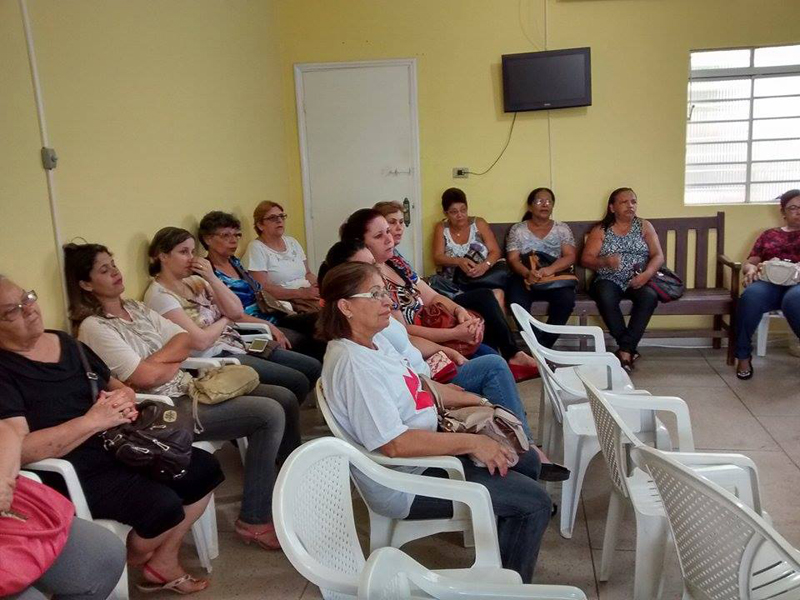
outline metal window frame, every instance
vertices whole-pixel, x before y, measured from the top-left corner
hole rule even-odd
[[[753,181],[752,176],[753,164],[758,163],[787,162],[800,159],[800,157],[753,161],[753,142],[770,142],[799,141],[798,137],[753,139],[754,122],[764,120],[798,118],[800,115],[755,118],[754,113],[755,101],[762,99],[785,98],[800,98],[800,94],[775,95],[755,97],[756,80],[764,78],[796,75],[800,74],[800,64],[793,65],[762,67],[754,67],[755,51],[761,47],[729,48],[694,50],[690,51],[690,67],[687,91],[687,110],[686,131],[691,123],[703,124],[747,122],[747,139],[717,141],[685,142],[686,151],[691,146],[718,144],[746,143],[746,161],[698,163],[685,163],[684,186],[685,190],[704,187],[727,186],[745,186],[744,204],[768,204],[764,201],[754,202],[751,198],[751,186],[755,184],[771,184],[792,183],[796,180],[762,181]],[[687,167],[703,165],[742,165],[746,165],[744,182],[731,182],[716,184],[686,184]],[[749,79],[749,97],[691,101],[692,84],[704,81],[729,81]],[[725,51],[726,50],[749,50],[750,67],[706,69],[691,70],[691,55],[697,52]],[[691,121],[692,107],[699,104],[711,103],[736,102],[749,101],[749,115],[747,119]],[[764,46],[771,49],[784,46]],[[684,205],[688,204],[684,195]],[[717,205],[730,203],[714,203]]]

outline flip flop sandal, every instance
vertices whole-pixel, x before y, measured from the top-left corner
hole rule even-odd
[[[196,579],[187,573],[182,576],[171,581],[167,581],[163,576],[148,565],[145,565],[143,569],[156,579],[160,580],[160,582],[137,583],[136,586],[139,591],[143,593],[151,593],[166,590],[182,595],[186,595],[196,593],[207,589],[209,581]],[[206,585],[202,589],[189,591],[182,590],[179,586],[186,582],[199,583],[205,581]]]
[[[754,373],[753,364],[752,366],[752,360],[749,369],[745,370],[739,370],[737,367],[736,373],[736,377],[741,380],[748,380],[752,378]]]

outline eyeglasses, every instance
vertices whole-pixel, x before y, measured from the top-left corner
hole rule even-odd
[[[374,289],[367,292],[360,293],[349,296],[350,299],[355,298],[363,298],[375,300],[381,300],[384,298],[390,298],[390,292],[384,288],[379,289]]]
[[[800,211],[800,205],[787,205],[784,210],[788,212],[794,213]]]
[[[31,306],[38,300],[38,296],[34,290],[25,292],[19,304],[10,304],[0,305],[1,306],[8,307],[1,311],[0,312],[0,320],[5,321],[12,321],[17,319],[25,308]]]
[[[285,213],[279,213],[281,214],[277,214],[266,217],[262,220],[270,221],[271,222],[284,221],[288,219],[288,215]]]
[[[548,205],[553,204],[553,200],[549,198],[535,198],[533,202],[533,204],[540,206],[543,205]]]
[[[233,233],[230,232],[226,233],[214,233],[215,236],[225,240],[240,240],[243,236],[242,232]]]

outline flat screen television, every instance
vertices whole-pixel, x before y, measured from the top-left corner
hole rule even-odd
[[[502,59],[504,102],[504,112],[528,111],[591,105],[591,84],[590,47],[504,55]]]

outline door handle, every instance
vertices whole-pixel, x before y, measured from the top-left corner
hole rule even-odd
[[[404,223],[407,228],[410,225],[411,219],[410,207],[410,203],[408,198],[404,198],[402,205],[403,209],[403,213]]]

